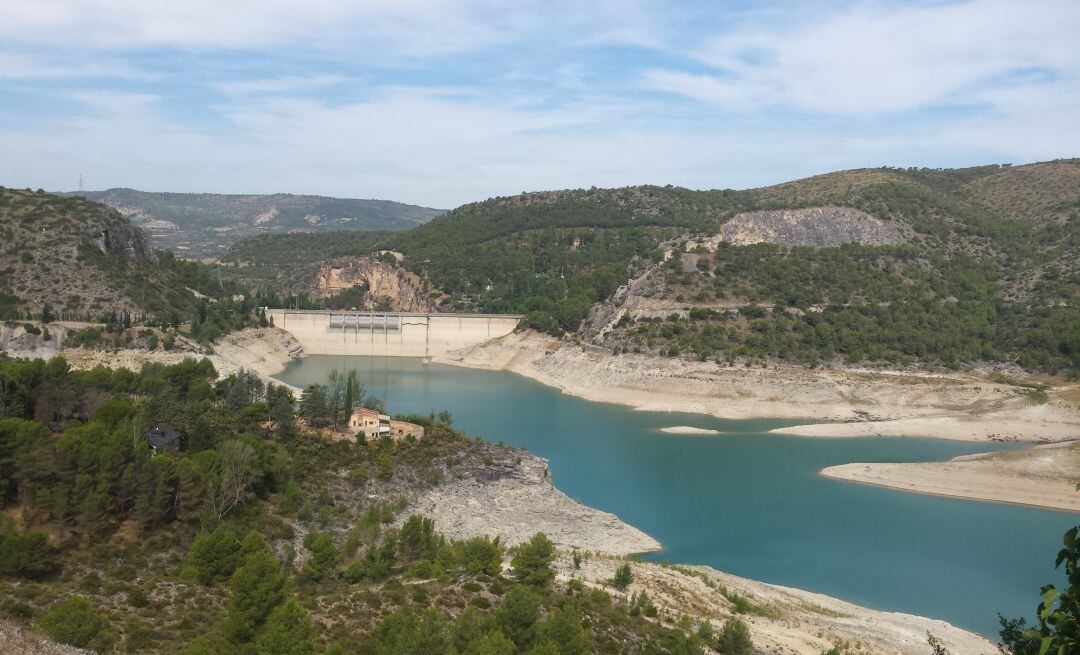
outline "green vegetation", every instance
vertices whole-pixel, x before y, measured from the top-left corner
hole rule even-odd
[[[406,254],[405,266],[428,277],[436,287],[454,296],[456,308],[501,313],[525,313],[529,326],[552,332],[576,330],[590,307],[610,295],[626,279],[628,266],[637,261],[638,266],[656,257],[658,240],[674,237],[686,229],[716,227],[738,209],[749,208],[752,193],[729,191],[694,192],[672,187],[637,187],[628,189],[567,191],[499,198],[463,206],[423,226],[397,235],[389,244]]]
[[[612,581],[612,585],[618,588],[623,589],[627,588],[633,581],[633,576],[631,568],[629,564],[623,564],[617,569]]]
[[[220,258],[223,264],[222,275],[252,289],[283,294],[305,294],[311,291],[311,283],[320,263],[329,259],[350,256],[367,256],[380,249],[394,234],[386,231],[340,231],[291,234],[261,235],[241,240],[232,245]],[[292,306],[302,299],[296,297],[289,299],[288,306]]]
[[[0,319],[39,319],[44,323],[60,320],[98,321],[105,324],[105,332],[117,333],[138,324],[177,328],[184,325],[192,338],[206,345],[221,335],[240,328],[266,323],[256,308],[277,303],[276,295],[256,298],[240,285],[213,274],[206,265],[180,260],[168,252],[154,251],[146,235],[115,211],[79,197],[65,197],[0,188],[0,236],[30,256],[14,261],[0,276]],[[100,344],[100,327],[75,332],[73,345],[93,346]],[[43,331],[43,339],[51,336]]]
[[[839,172],[752,191],[693,191],[671,187],[578,190],[524,194],[465,205],[416,228],[398,233],[342,233],[339,243],[324,235],[281,235],[240,242],[230,251],[230,261],[245,264],[230,273],[261,289],[288,280],[288,291],[300,293],[314,260],[392,249],[405,254],[402,264],[445,293],[440,310],[522,313],[529,327],[556,334],[571,332],[587,338],[604,326],[591,323],[590,311],[631,279],[648,272],[645,297],[679,305],[682,324],[626,321],[604,335],[601,344],[613,349],[745,363],[784,361],[810,365],[838,363],[959,367],[983,363],[1015,363],[1028,370],[1075,376],[1080,362],[1080,265],[1080,160],[1065,160],[1021,167],[987,166],[968,169],[870,169]],[[687,241],[716,235],[724,223],[740,211],[829,206],[855,207],[900,226],[910,237],[906,244],[885,246],[791,247],[766,244],[735,246],[722,243],[714,254],[700,250],[681,256]],[[675,255],[665,266],[658,265],[664,250]]]
[[[716,644],[717,651],[722,655],[750,655],[752,643],[749,629],[745,622],[736,617],[730,617],[724,624],[717,637]]]
[[[1064,570],[1068,583],[1066,588],[1058,590],[1053,584],[1043,587],[1037,614],[1038,626],[1022,633],[1023,641],[1018,643],[1022,649],[1032,642],[1038,642],[1038,655],[1066,655],[1080,651],[1080,527],[1074,527],[1064,535],[1064,548],[1058,553],[1055,564],[1059,568],[1064,564]]]
[[[554,584],[553,543],[540,533],[512,551],[511,569],[503,571],[504,545],[485,536],[454,542],[438,534],[430,518],[400,515],[406,506],[401,496],[461,470],[477,471],[496,458],[513,461],[513,451],[465,437],[434,416],[408,417],[426,428],[420,441],[326,441],[283,420],[265,421],[280,389],[242,372],[219,381],[210,362],[189,360],[173,366],[148,365],[138,373],[122,369],[70,370],[62,359],[0,362],[0,508],[13,518],[0,523],[0,617],[33,625],[58,641],[107,652],[218,653],[698,653],[711,644],[686,625],[657,623],[655,605],[615,602],[604,591]],[[180,453],[150,455],[143,434],[146,426],[167,423],[182,432]],[[63,430],[55,434],[42,420]]]
[[[45,633],[54,640],[81,648],[85,647],[104,652],[110,651],[115,641],[115,634],[111,628],[107,616],[95,608],[91,602],[82,596],[74,596],[59,602],[42,615],[38,623]]]
[[[340,429],[348,420],[353,408],[364,407],[382,412],[386,410],[384,401],[378,397],[368,393],[364,385],[359,382],[357,371],[353,369],[344,374],[335,369],[330,373],[327,385],[313,384],[304,389],[299,399],[299,414],[309,426],[320,427],[331,425]]]
[[[550,584],[554,577],[555,572],[550,566],[555,556],[554,545],[545,535],[537,533],[531,540],[516,547],[511,562],[511,567],[518,582],[535,587],[544,587]]]

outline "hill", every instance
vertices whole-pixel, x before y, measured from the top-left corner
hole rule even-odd
[[[378,237],[349,236],[363,244],[335,249],[334,256],[367,255],[384,248],[404,254],[400,264],[443,292],[440,309],[524,313],[531,327],[554,333],[568,332],[609,349],[745,363],[781,360],[807,364],[842,363],[960,367],[987,363],[1072,375],[1080,368],[1080,310],[1077,306],[1080,250],[1080,159],[1019,166],[996,165],[962,169],[866,169],[843,171],[758,189],[696,191],[668,186],[570,190],[520,194],[464,205],[414,229]],[[226,255],[240,270],[275,269],[272,252],[242,241]],[[310,236],[276,236],[273,251],[284,252],[312,240]],[[315,280],[316,262],[295,265],[313,269],[293,278]]]
[[[217,257],[233,242],[253,235],[298,232],[318,232],[353,229],[376,230],[401,230],[421,224],[440,214],[440,210],[383,200],[338,198],[307,195],[276,194],[270,195],[232,195],[197,193],[158,193],[119,188],[100,191],[69,193],[111,206],[151,234],[158,245],[181,256],[194,258]]]
[[[245,325],[253,317],[256,300],[235,283],[219,280],[205,265],[181,261],[168,252],[155,250],[148,235],[113,208],[78,197],[66,197],[0,187],[0,318],[13,319],[35,318],[124,322],[126,326],[142,319],[176,327],[182,322],[208,327],[207,338]]]

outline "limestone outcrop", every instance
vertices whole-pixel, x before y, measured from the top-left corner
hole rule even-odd
[[[798,209],[747,212],[736,215],[721,227],[721,233],[704,246],[714,248],[719,240],[738,245],[743,245],[764,242],[790,246],[806,246],[823,247],[836,246],[846,243],[857,243],[865,245],[888,245],[906,242],[910,238],[911,228],[897,221],[884,220],[857,209],[837,206],[823,206]]]
[[[432,488],[411,503],[409,511],[401,514],[419,513],[433,518],[438,530],[448,538],[463,539],[481,535],[498,536],[504,544],[513,545],[526,541],[537,532],[544,532],[557,546],[620,555],[659,550],[660,543],[640,530],[623,522],[613,514],[586,506],[572,499],[553,485],[546,460],[526,452],[491,448],[489,460],[481,466],[455,471],[455,477]]]
[[[327,297],[360,284],[366,285],[365,307],[357,309],[370,309],[381,305],[389,311],[406,312],[432,312],[433,304],[420,277],[396,265],[366,257],[352,257],[328,260],[319,267],[314,284],[315,297]]]

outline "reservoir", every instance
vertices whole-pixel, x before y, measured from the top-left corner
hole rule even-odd
[[[899,462],[936,460],[1016,446],[900,438],[816,439],[764,434],[767,430],[794,423],[774,420],[725,420],[694,414],[642,411],[575,398],[516,374],[422,363],[421,359],[311,355],[291,363],[276,377],[295,386],[326,382],[331,370],[357,370],[368,391],[384,398],[392,413],[452,412],[454,427],[485,439],[521,447],[549,459],[554,483],[572,498],[614,514],[658,539],[665,550],[645,556],[649,560],[708,565],[747,578],[814,591],[877,609],[935,617],[997,639],[997,615],[1033,617],[1042,585],[1065,581],[1052,565],[1064,532],[1080,521],[1074,514],[1007,505],[927,496],[821,478],[816,472],[827,466],[853,462]],[[720,430],[717,436],[678,436],[661,433],[660,428],[678,424]]]

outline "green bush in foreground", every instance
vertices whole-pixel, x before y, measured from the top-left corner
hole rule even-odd
[[[554,544],[542,533],[537,533],[527,542],[521,544],[515,548],[511,564],[515,576],[519,582],[535,587],[544,587],[550,584],[555,576],[555,570],[549,565],[554,561],[555,555]]]
[[[82,596],[74,596],[56,604],[41,617],[39,624],[42,630],[53,640],[81,648],[88,648],[101,652],[107,652],[111,650],[116,640],[116,636],[107,617],[95,608],[91,602]]]
[[[633,574],[630,566],[627,562],[618,567],[612,580],[612,584],[617,588],[624,589],[632,583],[633,579]]]
[[[55,552],[44,533],[34,532],[3,534],[3,530],[0,526],[0,576],[36,578],[48,575],[55,567]]]
[[[717,651],[723,655],[749,655],[752,647],[752,643],[749,629],[746,623],[737,617],[730,617],[723,626],[717,638]]]

